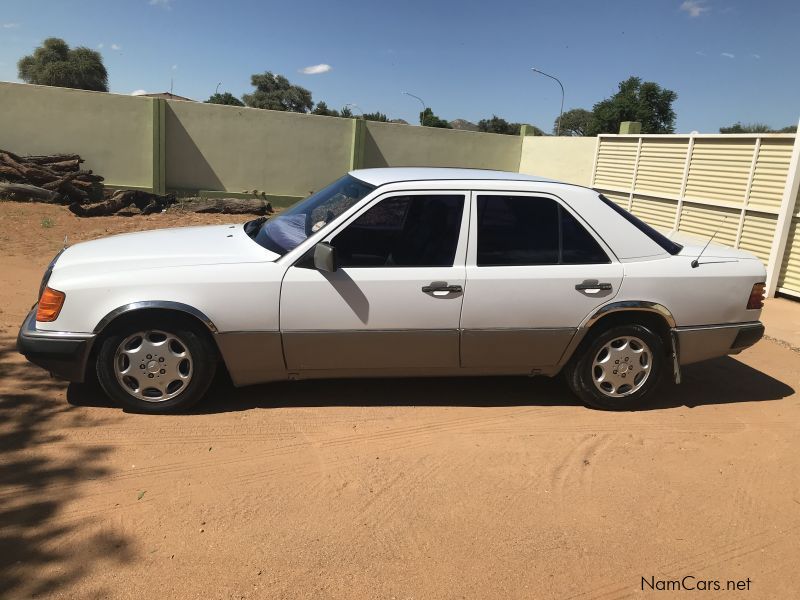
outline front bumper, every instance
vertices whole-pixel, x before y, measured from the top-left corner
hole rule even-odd
[[[36,307],[27,316],[20,329],[17,339],[17,350],[31,362],[47,370],[55,377],[75,382],[84,382],[87,363],[95,337],[93,334],[47,331],[37,330],[35,321]]]
[[[765,329],[761,321],[696,327],[678,327],[673,330],[676,335],[678,343],[678,353],[680,366],[731,354],[736,354],[753,345],[763,337]]]

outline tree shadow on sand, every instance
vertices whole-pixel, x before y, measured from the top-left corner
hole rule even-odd
[[[65,586],[78,580],[99,561],[112,565],[132,560],[129,544],[123,537],[110,531],[101,531],[87,537],[79,533],[93,522],[91,516],[63,517],[64,508],[79,496],[82,482],[108,474],[103,461],[112,448],[106,446],[70,444],[66,436],[71,426],[80,426],[81,414],[61,399],[64,383],[49,378],[43,370],[27,363],[16,352],[13,337],[0,335],[0,598],[48,596],[59,592]]]
[[[479,407],[502,406],[581,406],[560,378],[487,377],[392,379],[354,379],[278,382],[236,389],[224,373],[216,378],[207,396],[192,412],[204,414],[244,410],[256,408],[335,406],[474,406]],[[794,394],[794,388],[731,357],[724,357],[683,368],[683,383],[679,386],[666,381],[657,396],[638,410],[661,410],[684,406],[693,407],[704,405],[778,400]],[[68,400],[75,405],[112,406],[97,387],[72,384],[68,392]]]

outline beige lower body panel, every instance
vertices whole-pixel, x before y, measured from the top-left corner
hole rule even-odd
[[[674,330],[678,340],[680,365],[685,365],[723,356],[737,353],[756,342],[763,334],[763,324],[755,322],[726,325],[715,325],[711,326],[678,328]],[[737,344],[737,340],[741,340],[740,333],[751,333],[745,341]]]
[[[558,369],[559,361],[576,331],[573,327],[560,329],[494,330],[399,330],[327,332],[314,331],[274,332],[238,332],[220,333],[215,336],[220,353],[235,385],[241,386],[295,378],[411,377],[554,374]]]
[[[461,367],[466,368],[505,368],[516,367],[530,370],[553,366],[558,364],[565,350],[575,335],[576,328],[533,328],[529,329],[503,329],[463,330],[461,338]]]
[[[358,331],[289,331],[282,334],[288,372],[337,370],[414,369],[430,369],[457,368],[459,364],[459,335],[457,330],[368,330]]]
[[[236,387],[272,381],[286,380],[288,376],[285,366],[280,332],[238,332],[220,333],[215,335],[215,340],[221,356]]]

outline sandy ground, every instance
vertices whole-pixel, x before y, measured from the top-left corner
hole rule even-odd
[[[800,564],[800,395],[800,354],[767,339],[743,354],[686,368],[684,385],[666,387],[656,405],[636,413],[602,413],[577,405],[559,380],[507,378],[438,380],[305,382],[265,385],[236,391],[221,380],[196,414],[163,417],[129,414],[107,404],[93,388],[56,382],[14,352],[16,331],[36,293],[41,272],[68,232],[72,242],[116,232],[176,224],[175,216],[79,219],[62,208],[0,203],[0,598],[520,598],[577,600],[683,596],[690,597],[797,598],[800,594],[796,565]],[[642,591],[642,578],[662,580],[719,580],[722,593]],[[750,590],[724,593],[728,580],[739,581]],[[229,217],[194,217],[193,222],[229,222]]]

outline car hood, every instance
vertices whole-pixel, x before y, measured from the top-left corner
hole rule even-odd
[[[683,248],[678,255],[696,258],[702,253],[703,258],[711,258],[737,260],[747,259],[752,260],[759,260],[756,256],[750,252],[744,250],[731,248],[722,244],[713,242],[709,243],[707,248],[703,251],[703,249],[708,242],[708,238],[704,238],[680,232],[672,231],[665,234],[671,240],[683,246]]]
[[[272,262],[280,256],[255,243],[244,231],[243,224],[188,227],[154,230],[116,235],[76,244],[67,248],[57,260],[53,270],[88,268],[93,273],[134,269],[159,268],[183,266],[253,262]]]

